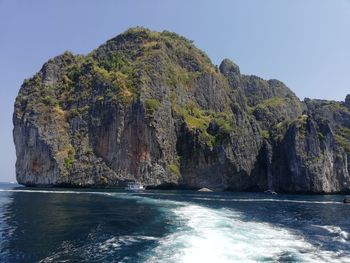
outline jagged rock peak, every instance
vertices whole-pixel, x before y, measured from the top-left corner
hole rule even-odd
[[[233,74],[236,75],[240,75],[240,70],[239,66],[232,61],[232,60],[225,58],[221,63],[219,67],[221,73],[225,75],[226,76]]]

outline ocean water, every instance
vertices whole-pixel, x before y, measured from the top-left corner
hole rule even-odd
[[[100,190],[84,189],[50,189],[26,188],[11,184],[0,184],[0,262],[338,262],[350,262],[350,205],[342,203],[343,195],[315,195],[311,196],[299,195],[273,195],[250,193],[209,193],[190,191],[145,191],[141,193],[133,193],[111,189]]]

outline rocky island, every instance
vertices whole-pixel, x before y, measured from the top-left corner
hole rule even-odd
[[[24,81],[15,103],[13,135],[17,153],[16,174],[18,183],[28,186],[56,186],[87,187],[120,186],[129,181],[137,181],[148,187],[172,187],[205,188],[238,191],[262,191],[269,190],[294,193],[333,193],[347,191],[350,186],[350,95],[346,95],[345,102],[307,99],[301,101],[288,87],[278,80],[265,80],[256,76],[241,74],[238,66],[228,59],[224,59],[219,66],[215,66],[204,52],[196,48],[190,40],[169,31],[156,32],[143,28],[131,28],[84,56],[67,52],[48,61],[36,75]]]

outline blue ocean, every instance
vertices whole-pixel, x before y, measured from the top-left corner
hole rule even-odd
[[[350,204],[341,203],[344,196],[338,195],[273,195],[253,193],[176,191],[149,190],[138,193],[112,189],[59,189],[27,188],[14,184],[0,184],[0,262],[177,262],[342,262],[350,262]]]

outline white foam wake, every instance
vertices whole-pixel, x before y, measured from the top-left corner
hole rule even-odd
[[[288,230],[265,223],[250,221],[244,221],[240,213],[229,209],[214,209],[186,202],[174,201],[163,199],[157,199],[125,193],[105,192],[71,191],[37,190],[16,189],[12,190],[0,189],[3,192],[26,192],[68,194],[96,194],[134,200],[138,202],[155,204],[164,209],[173,217],[171,221],[178,227],[172,234],[158,240],[158,246],[148,253],[148,262],[250,262],[329,262],[350,263],[349,253],[342,251],[334,252],[321,249],[304,240],[302,236],[297,235]],[[98,253],[108,253],[123,246],[140,240],[134,237],[113,237],[98,245]],[[226,198],[227,201],[241,201],[245,202],[256,201],[315,203],[314,201],[282,200],[270,199],[236,199]],[[338,234],[346,243],[349,237],[347,232],[331,226],[323,226],[327,231]],[[319,202],[315,202],[323,204],[335,202]],[[206,197],[193,198],[204,200]]]
[[[329,232],[329,234],[333,236],[333,240],[336,241],[340,242],[345,244],[350,242],[350,234],[339,227],[338,226],[324,225],[325,226],[314,225],[314,226],[325,230]]]
[[[287,262],[350,262],[350,258],[339,258],[337,254],[333,252],[319,250],[299,236],[296,235],[285,229],[275,227],[266,223],[252,222],[243,222],[239,213],[226,209],[216,210],[194,205],[187,206],[178,208],[173,211],[179,219],[179,229],[174,233],[166,237],[159,241],[159,245],[155,250],[148,262]]]

